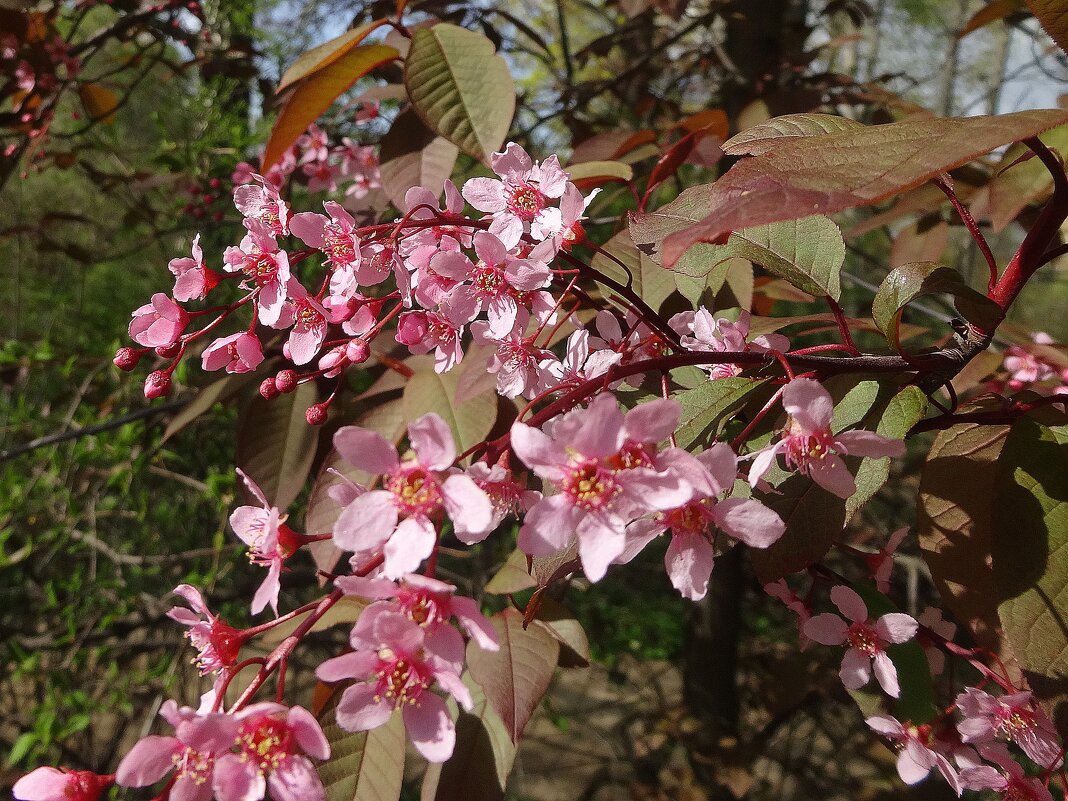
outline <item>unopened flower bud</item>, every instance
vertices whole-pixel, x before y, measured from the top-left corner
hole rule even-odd
[[[172,358],[178,355],[181,349],[181,346],[179,342],[175,342],[168,345],[156,347],[155,350],[156,354],[162,358]]]
[[[161,397],[165,397],[170,394],[172,384],[171,379],[169,374],[162,371],[154,371],[147,376],[144,386],[144,394],[147,399],[155,399]]]
[[[305,416],[308,424],[314,426],[322,425],[326,421],[328,414],[328,407],[326,403],[318,403],[308,408]]]
[[[266,400],[272,400],[280,394],[274,378],[269,377],[264,379],[259,388],[259,394]]]
[[[346,358],[353,364],[360,364],[367,360],[370,354],[369,344],[364,340],[357,338],[349,341],[346,348]]]
[[[288,393],[293,391],[297,385],[297,378],[296,373],[292,370],[287,369],[279,372],[275,377],[275,385],[277,390],[281,393]]]
[[[141,356],[141,352],[133,348],[127,347],[122,347],[116,353],[113,362],[119,369],[126,371],[131,371],[136,367],[140,360]]]

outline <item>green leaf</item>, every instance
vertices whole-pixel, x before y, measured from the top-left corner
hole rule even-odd
[[[948,294],[953,296],[957,309],[965,319],[986,331],[992,330],[1003,317],[1003,311],[996,303],[966,284],[960,274],[951,268],[931,262],[918,262],[899,266],[890,272],[880,287],[873,302],[872,313],[875,323],[891,343],[896,345],[898,340],[897,329],[903,309],[906,305],[923,296],[934,294]]]
[[[1013,425],[999,457],[994,508],[993,577],[999,603],[998,613],[1006,636],[1033,692],[1057,725],[1062,736],[1068,735],[1068,602],[1068,426],[1048,427],[1030,418],[1022,418]]]
[[[368,732],[347,732],[336,724],[332,707],[328,713],[328,721],[322,727],[331,747],[331,759],[315,766],[326,791],[327,801],[396,801],[400,796],[403,780],[406,737],[401,715],[395,713],[388,722]]]
[[[1000,160],[998,169],[987,185],[985,197],[980,196],[972,209],[977,218],[990,220],[992,230],[997,233],[1005,229],[1028,205],[1046,199],[1053,191],[1053,176],[1038,157],[1028,157],[1032,152],[1024,145],[1018,144],[1009,148]],[[1061,125],[1038,137],[1053,151],[1062,154],[1068,152],[1068,125]]]
[[[382,186],[387,195],[397,208],[403,210],[405,194],[411,187],[424,187],[439,195],[445,182],[451,175],[458,153],[457,146],[430,131],[411,108],[396,117],[380,144],[380,173]]]
[[[497,571],[484,588],[485,592],[492,594],[509,594],[536,587],[538,582],[527,570],[527,556],[517,548],[509,556],[502,567]]]
[[[440,374],[434,371],[432,357],[413,357],[406,362],[414,371],[403,389],[403,408],[405,419],[412,421],[430,412],[438,414],[450,427],[459,453],[484,440],[492,429],[497,417],[497,399],[492,378],[472,395],[471,390],[473,384],[472,371],[488,375],[484,368],[485,361],[478,353],[469,351],[461,365],[446,373]]]
[[[405,83],[413,107],[431,130],[450,141],[478,160],[485,162],[505,141],[515,109],[515,88],[506,63],[494,50],[492,42],[482,34],[444,23],[415,30],[405,65]]]
[[[911,428],[926,416],[928,405],[928,397],[916,386],[907,386],[892,397],[882,413],[875,429],[877,433],[891,439],[902,440]],[[888,480],[891,461],[890,457],[878,458],[867,457],[863,458],[855,476],[857,490],[846,502],[847,519],[872,498]]]
[[[633,168],[628,164],[617,161],[589,161],[569,165],[564,169],[569,175],[572,182],[579,183],[585,183],[591,186],[611,180],[630,181],[633,177]]]
[[[573,667],[587,667],[590,663],[591,656],[588,639],[582,626],[570,611],[561,604],[550,598],[542,598],[538,608],[537,615],[531,625],[544,627],[560,644],[559,666],[564,668]]]
[[[743,229],[732,234],[727,242],[733,256],[740,256],[760,265],[804,291],[817,296],[829,296],[838,301],[841,295],[840,273],[845,257],[845,244],[838,226],[827,217],[815,215],[799,219]]]
[[[703,443],[711,438],[718,437],[731,416],[747,403],[753,394],[766,384],[766,380],[745,378],[736,376],[714,380],[710,380],[692,389],[686,390],[672,397],[681,404],[682,412],[679,426],[676,432],[676,440],[679,447],[689,449],[697,443]]]
[[[374,30],[384,24],[385,20],[376,21],[348,31],[300,55],[282,76],[276,91],[280,93],[290,86],[325,68],[348,53]]]
[[[500,649],[494,653],[476,647],[468,649],[468,664],[471,676],[482,688],[491,706],[500,717],[512,742],[516,742],[548,687],[556,666],[560,646],[558,640],[544,628],[532,626],[524,630],[522,614],[510,606],[490,619],[496,630]]]
[[[318,392],[314,381],[298,385],[296,390],[267,402],[257,393],[242,416],[242,422],[237,438],[237,465],[258,484],[269,501],[284,512],[301,491],[310,471],[317,445],[319,429],[309,425],[305,418],[306,409],[318,401]]]
[[[480,686],[466,673],[463,681],[471,691],[473,707],[470,712],[460,711],[456,724],[456,743],[452,756],[443,764],[432,764],[428,766],[422,785],[421,801],[500,801],[504,796],[504,790],[516,753],[516,748],[500,718],[493,709]],[[468,643],[469,652],[478,645]]]
[[[1002,145],[1023,140],[1068,121],[1068,110],[1043,110],[993,116],[944,119],[911,119],[892,124],[856,127],[825,134],[780,139],[766,151],[742,160],[712,185],[709,191],[709,212],[703,220],[666,238],[663,247],[663,263],[671,265],[695,242],[717,242],[729,232],[749,227],[819,214],[828,215],[853,207],[873,204],[920,185],[946,171],[959,167]]]
[[[602,246],[602,250],[619,260],[626,268],[622,267],[612,258],[604,253],[597,252],[590,262],[590,267],[623,285],[631,284],[631,288],[654,310],[658,310],[663,302],[675,289],[675,282],[672,273],[658,265],[640,251],[631,239],[628,231],[620,231]],[[615,294],[614,290],[604,285],[600,285],[606,297]]]
[[[359,79],[375,68],[398,57],[398,51],[392,47],[379,44],[368,44],[355,47],[291,86],[289,93],[269,134],[262,159],[262,170],[266,171],[277,162],[298,137],[329,108],[338,97],[346,91]]]
[[[706,217],[711,209],[711,186],[706,185],[687,188],[673,201],[652,212],[630,212],[628,216],[628,225],[633,242],[656,263],[660,263],[660,247],[664,239],[671,234],[686,229]]]
[[[1002,656],[1003,661],[1011,661],[998,632],[999,625],[991,555],[995,529],[994,514],[997,462],[1009,431],[1009,426],[994,426],[965,423],[940,431],[929,453],[921,475],[917,521],[917,529],[921,550],[943,602],[957,620],[966,626],[980,645]]]
[[[781,116],[751,127],[724,142],[721,148],[726,155],[736,156],[747,155],[760,155],[781,146],[784,139],[815,136],[863,127],[862,123],[841,116],[818,113],[802,113]]]

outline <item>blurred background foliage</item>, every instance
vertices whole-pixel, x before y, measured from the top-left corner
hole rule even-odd
[[[28,766],[50,763],[101,770],[113,767],[117,752],[148,727],[161,701],[194,679],[178,630],[165,617],[168,592],[181,581],[199,584],[234,624],[248,621],[246,599],[257,581],[225,523],[238,494],[234,478],[235,434],[254,384],[170,436],[166,425],[210,378],[182,367],[168,413],[135,416],[148,407],[136,382],[110,364],[133,309],[171,285],[165,262],[186,254],[196,232],[210,261],[240,237],[240,219],[229,200],[230,172],[262,142],[276,79],[299,53],[357,23],[392,12],[393,2],[364,3],[333,0],[219,0],[204,4],[205,34],[173,41],[158,64],[129,59],[131,45],[114,45],[111,68],[145,72],[110,124],[82,125],[78,96],[63,99],[52,136],[0,192],[0,471],[0,789]],[[522,96],[512,131],[538,157],[560,152],[607,130],[666,128],[685,115],[710,107],[726,109],[733,131],[755,116],[809,110],[845,110],[877,123],[926,107],[942,115],[990,113],[1056,105],[1068,79],[1068,65],[1023,10],[961,38],[958,34],[983,4],[974,0],[693,0],[502,0],[462,3],[412,2],[413,19],[430,14],[484,30],[507,56]],[[794,637],[789,620],[762,597],[740,560],[724,558],[713,579],[738,596],[731,602],[713,592],[708,608],[696,612],[669,590],[654,552],[591,591],[577,586],[566,601],[587,629],[595,661],[612,671],[656,659],[718,672],[729,696],[756,668],[718,665],[692,643],[694,627],[732,625],[771,648]],[[895,243],[884,227],[851,240],[843,305],[850,316],[865,317]],[[1012,320],[1068,339],[1063,273],[1044,271],[1019,301]],[[852,525],[859,543],[913,520],[907,494],[888,487]],[[942,258],[977,282],[985,268],[962,228],[951,224]],[[606,240],[631,200],[621,191],[589,226],[597,241]],[[482,573],[466,580],[482,585],[509,550],[488,546],[476,556]],[[737,697],[709,711],[730,737],[739,720]],[[1002,259],[1019,242],[1023,229],[1014,224],[990,240]],[[671,761],[677,732],[656,746],[651,777]],[[333,109],[328,120],[336,134],[356,131],[345,110]],[[804,305],[775,302],[774,314],[799,313]],[[915,486],[915,464],[907,461],[899,481]],[[67,439],[26,450],[36,439],[59,434]],[[117,12],[100,8],[94,22],[107,25]],[[365,140],[386,130],[373,124],[359,129]],[[659,190],[664,201],[680,190],[669,181]],[[637,167],[641,174],[659,154],[653,148]],[[725,619],[714,605],[732,608]]]

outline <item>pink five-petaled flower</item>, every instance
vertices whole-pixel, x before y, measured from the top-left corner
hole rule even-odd
[[[790,347],[788,338],[779,334],[768,334],[755,337],[751,342],[747,341],[749,334],[751,315],[746,311],[741,311],[735,323],[724,317],[717,318],[703,306],[695,312],[682,312],[672,317],[668,322],[681,336],[681,343],[687,350],[710,352],[758,352],[775,351],[784,352]],[[728,362],[703,366],[713,380],[739,375],[744,368],[740,365]]]
[[[905,643],[917,633],[918,624],[913,618],[903,613],[888,613],[874,621],[870,621],[866,604],[852,588],[839,585],[831,589],[830,598],[850,623],[833,613],[822,613],[811,618],[804,624],[804,633],[811,639],[824,645],[847,645],[840,671],[841,680],[847,689],[858,689],[869,682],[873,665],[876,677],[883,690],[895,699],[901,694],[896,669],[886,652],[887,645]]]
[[[47,767],[40,767],[20,778],[12,788],[13,797],[19,801],[97,801],[105,790],[114,783],[114,777],[95,774],[90,771],[71,771]]]
[[[465,543],[480,542],[491,531],[492,509],[488,498],[469,476],[460,472],[449,473],[457,454],[451,431],[438,415],[430,413],[409,424],[408,433],[414,456],[402,461],[394,445],[379,434],[356,426],[344,427],[335,434],[334,445],[342,457],[352,465],[373,475],[384,474],[383,488],[360,494],[343,510],[334,528],[333,541],[339,548],[359,555],[384,551],[384,575],[395,579],[412,572],[432,553],[437,541],[436,523],[444,511],[453,523],[456,535]]]
[[[334,268],[352,268],[358,265],[361,259],[360,241],[355,232],[356,224],[352,215],[339,204],[333,201],[326,201],[323,206],[329,217],[314,212],[304,212],[294,215],[290,225],[292,233],[310,246],[318,249],[324,253]]]
[[[894,554],[909,531],[908,526],[897,530],[891,534],[886,545],[866,558],[871,573],[876,583],[876,587],[879,592],[886,593],[889,589],[890,579],[894,563]]]
[[[519,534],[519,547],[529,555],[546,555],[566,548],[577,535],[579,555],[586,575],[593,582],[603,577],[610,563],[625,552],[627,524],[645,513],[668,510],[685,503],[692,497],[693,489],[679,477],[654,469],[656,443],[668,437],[676,428],[682,410],[675,400],[655,400],[635,407],[624,416],[611,393],[599,394],[587,408],[575,410],[547,424],[545,432],[517,421],[511,428],[511,445],[517,457],[555,487],[556,493],[539,501],[528,512]]]
[[[492,214],[493,220],[488,231],[501,239],[509,249],[518,244],[526,226],[537,226],[540,232],[548,236],[547,225],[551,221],[543,219],[549,200],[562,197],[567,185],[568,174],[561,169],[556,155],[539,164],[534,163],[524,149],[516,143],[509,143],[503,152],[492,154],[491,167],[502,180],[487,178],[472,178],[462,187],[462,195],[475,209]]]
[[[268,502],[259,486],[241,470],[237,469],[238,474],[261,506],[241,506],[232,513],[229,521],[236,534],[249,548],[249,559],[255,564],[268,567],[268,574],[258,589],[252,601],[251,612],[257,614],[270,604],[276,616],[282,564],[302,543],[300,536],[285,524],[286,516]]]
[[[213,371],[225,367],[227,373],[243,373],[252,371],[261,364],[264,358],[261,344],[256,335],[247,331],[214,340],[202,353],[202,366],[205,371]]]
[[[889,716],[871,716],[866,721],[867,725],[881,735],[891,740],[898,750],[897,771],[902,781],[909,785],[917,784],[925,779],[932,768],[937,768],[959,797],[962,787],[956,771],[945,756],[930,746],[936,743],[932,738],[930,726],[924,725],[918,727],[908,723],[903,723]]]
[[[263,223],[274,236],[283,236],[289,233],[288,207],[285,201],[281,199],[278,190],[260,175],[253,173],[251,177],[256,182],[236,187],[234,191],[234,204],[244,217],[257,220]]]
[[[282,329],[293,325],[288,341],[289,356],[295,364],[302,365],[311,361],[320,350],[330,323],[335,321],[335,311],[327,308],[295,278],[291,278],[287,284],[287,293],[290,299],[275,326]],[[345,305],[340,305],[337,310],[339,317],[346,312]]]
[[[220,274],[206,266],[203,259],[203,253],[199,243],[200,234],[196,234],[191,247],[192,257],[187,257],[171,259],[168,264],[168,268],[176,278],[173,293],[175,299],[183,302],[202,299],[219,283],[222,278]]]
[[[1001,770],[988,765],[976,765],[962,770],[960,775],[964,788],[972,790],[994,789],[1004,801],[1053,801],[1052,794],[1040,778],[1027,776],[1023,767],[1013,759],[1005,746],[999,743],[990,743],[982,749],[984,758],[998,765]]]
[[[274,801],[323,801],[326,792],[308,755],[322,761],[330,757],[330,745],[316,720],[309,711],[299,706],[288,708],[278,703],[264,702],[251,705],[234,715],[238,727],[235,740],[238,751],[220,756],[216,761],[213,787],[218,801],[255,801],[264,797],[268,787]]]
[[[714,561],[713,537],[717,529],[752,547],[767,548],[782,536],[785,526],[780,516],[756,500],[735,498],[717,499],[731,490],[737,475],[737,456],[727,443],[719,443],[695,457],[678,448],[669,448],[658,456],[655,466],[668,469],[694,488],[694,497],[683,505],[656,513],[652,518],[638,520],[628,526],[627,533],[638,547],[667,530],[671,530],[672,538],[665,555],[665,566],[672,584],[681,595],[691,600],[699,600],[705,596]],[[628,556],[634,549],[633,545],[628,545]]]
[[[282,313],[286,298],[285,289],[290,277],[290,267],[287,253],[279,248],[271,231],[263,221],[247,218],[244,223],[249,232],[242,240],[239,246],[229,246],[224,253],[225,270],[229,272],[243,272],[247,277],[242,286],[254,286],[258,288],[259,320],[267,325],[274,325]]]
[[[140,307],[132,313],[133,319],[129,326],[129,335],[138,344],[148,347],[164,347],[174,344],[184,331],[189,321],[189,314],[171,298],[163,293],[156,293],[151,297],[151,302]]]
[[[849,498],[856,489],[855,481],[839,454],[873,457],[900,456],[904,454],[904,443],[886,438],[873,432],[860,430],[832,434],[831,427],[833,402],[829,393],[813,379],[799,378],[791,381],[784,389],[783,406],[790,416],[781,440],[773,445],[757,451],[749,475],[750,484],[755,484],[771,467],[777,454],[783,453],[788,467],[810,477],[823,488],[842,498]]]
[[[231,715],[220,713],[201,714],[187,707],[179,709],[173,700],[168,700],[161,708],[160,715],[175,728],[175,736],[148,736],[140,740],[123,759],[117,768],[116,783],[123,787],[145,787],[155,783],[173,770],[174,774],[170,792],[171,801],[208,801],[212,798],[217,759],[228,752],[233,745],[238,731],[238,723]]]
[[[176,606],[167,612],[167,616],[188,628],[186,636],[198,653],[196,661],[202,675],[223,670],[234,665],[241,647],[246,637],[239,631],[211,612],[197,589],[187,584],[181,584],[172,591],[186,600],[190,608]]]
[[[474,599],[455,595],[456,586],[431,578],[416,574],[406,574],[397,583],[383,578],[368,578],[353,576],[343,576],[335,580],[335,584],[347,594],[354,595],[373,600],[395,599],[392,606],[429,632],[435,631],[443,626],[449,627],[449,620],[454,616],[469,637],[485,650],[494,651],[499,649],[495,630],[479,609]]]
[[[966,717],[956,725],[965,743],[986,743],[997,739],[1010,740],[1019,746],[1029,758],[1042,767],[1049,769],[1054,767],[1062,760],[1059,740],[1055,727],[1043,710],[1034,705],[1032,694],[1026,690],[997,698],[979,689],[969,687],[956,698],[956,705]]]
[[[429,633],[403,614],[375,604],[365,610],[353,629],[350,640],[356,651],[324,662],[315,673],[321,681],[332,682],[353,678],[361,680],[344,690],[336,709],[338,726],[349,731],[367,731],[386,723],[396,710],[400,709],[408,735],[421,754],[432,763],[444,762],[452,753],[455,743],[455,727],[444,701],[429,689],[435,682],[449,693],[466,709],[473,707],[470,693],[459,677],[463,659],[462,640],[459,654],[439,653]]]

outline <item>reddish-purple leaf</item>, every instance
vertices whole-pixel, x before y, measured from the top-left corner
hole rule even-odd
[[[556,666],[560,646],[558,640],[543,627],[533,625],[524,630],[522,616],[515,608],[507,608],[491,618],[497,633],[500,648],[496,653],[472,648],[467,656],[471,677],[482,687],[490,704],[500,717],[513,742],[517,742],[528,721],[547,690]]]
[[[1003,144],[1021,140],[1068,121],[1068,110],[1042,110],[987,117],[913,120],[785,140],[780,138],[772,149],[742,161],[710,187],[710,214],[697,225],[667,237],[663,247],[664,264],[672,265],[693,243],[719,241],[732,230],[818,214],[830,214],[855,206],[870,205],[917,186],[946,171],[962,165]]]

